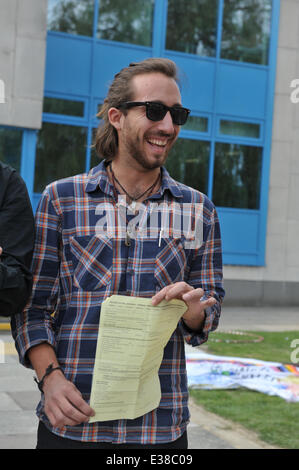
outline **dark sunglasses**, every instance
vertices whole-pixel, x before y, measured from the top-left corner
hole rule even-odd
[[[146,117],[150,120],[155,122],[158,121],[163,120],[167,112],[169,111],[171,115],[174,125],[184,125],[186,122],[190,113],[190,110],[186,108],[178,106],[168,107],[162,103],[145,101],[147,102],[137,102],[131,101],[133,102],[126,102],[121,104],[118,108],[129,109],[138,106],[146,106]]]

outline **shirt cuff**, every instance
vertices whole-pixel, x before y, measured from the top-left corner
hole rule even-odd
[[[38,323],[27,326],[22,325],[22,322],[20,322],[20,318],[23,314],[17,314],[12,318],[12,323],[16,322],[16,328],[11,328],[14,333],[15,344],[17,351],[19,355],[20,363],[28,368],[33,368],[28,358],[27,354],[30,348],[38,345],[43,343],[47,343],[55,349],[56,349],[56,340],[54,332],[51,324],[51,320],[47,320],[43,323]],[[18,321],[20,323],[18,326]]]
[[[204,343],[208,340],[209,333],[217,328],[219,321],[221,310],[221,306],[219,302],[211,307],[205,308],[205,319],[203,325],[200,330],[195,331],[189,328],[181,317],[180,324],[180,328],[183,334],[185,341],[190,345],[194,347],[198,346]]]

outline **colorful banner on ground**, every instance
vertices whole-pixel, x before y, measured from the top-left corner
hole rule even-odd
[[[234,389],[243,387],[270,395],[276,395],[290,402],[299,402],[299,366],[262,361],[254,359],[210,355],[199,351],[199,352],[186,355],[187,365],[188,383],[190,388],[207,389]]]

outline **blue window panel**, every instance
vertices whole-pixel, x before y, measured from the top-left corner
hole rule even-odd
[[[250,211],[233,209],[217,208],[217,212],[220,220],[223,246],[224,260],[225,264],[240,264],[240,260],[242,260],[242,264],[262,264],[262,260],[259,255],[259,225],[261,216],[259,211]]]
[[[258,121],[242,119],[236,119],[230,116],[218,116],[216,123],[216,136],[218,139],[229,140],[230,142],[237,141],[248,141],[249,145],[252,145],[254,141],[254,143],[263,143],[264,129],[264,121]],[[223,130],[221,133],[221,124],[226,122],[230,122],[232,127],[232,131],[230,134],[229,132],[225,133]],[[234,132],[233,128],[233,123],[236,122],[236,128]],[[246,134],[246,124],[250,124],[247,129],[248,133]],[[242,124],[244,124],[245,126],[243,133],[242,132]],[[254,126],[258,126],[251,129],[251,125]],[[238,134],[238,129],[240,131]],[[240,128],[237,126],[240,125]]]
[[[181,78],[182,86],[182,97],[184,106],[189,107],[193,110],[197,110],[201,112],[213,112],[214,94],[214,86],[216,65],[214,60],[210,60],[190,57],[183,54],[173,54],[168,51],[167,53],[167,57],[173,60],[178,66],[183,73]]]
[[[99,98],[94,100],[93,100],[91,104],[91,114],[90,116],[91,120],[91,124],[93,128],[98,127],[100,121],[97,117],[98,112],[99,113],[102,103],[103,105],[104,98],[100,99]]]
[[[33,212],[35,213],[37,209],[39,201],[40,201],[41,195],[40,193],[32,193],[31,201]]]
[[[48,33],[47,40],[47,52],[45,83],[45,88],[46,92],[61,93],[88,96],[90,91],[90,72],[92,53],[92,41],[85,39],[83,40],[71,35],[55,33]]]
[[[92,95],[99,97],[106,97],[108,90],[108,88],[115,74],[119,72],[121,68],[128,66],[132,62],[138,62],[150,57],[151,57],[151,49],[148,48],[136,47],[126,44],[107,41],[103,42],[99,41],[95,45],[95,49],[93,65],[93,86]]]
[[[261,258],[260,254],[255,254],[257,255],[247,253],[241,254],[234,252],[228,253],[224,251],[223,254],[223,264],[226,265],[250,266],[263,266],[264,264]]]
[[[32,204],[32,199],[34,179],[35,157],[36,154],[37,130],[32,130],[26,129],[23,133],[22,151],[21,162],[21,175],[25,181],[27,186],[28,191],[30,199]]]
[[[253,67],[236,64],[220,63],[217,73],[216,102],[216,112],[219,113],[255,118],[264,118],[266,109],[267,86],[268,76],[268,71],[264,68]]]

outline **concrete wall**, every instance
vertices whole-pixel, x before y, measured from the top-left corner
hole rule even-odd
[[[296,90],[289,86],[294,79],[299,79],[299,0],[281,0],[280,20],[274,112],[270,181],[266,247],[266,267],[240,267],[226,266],[224,272],[228,303],[297,305],[299,315],[299,103],[295,104],[290,101],[291,93]]]
[[[41,127],[42,105],[44,84],[44,72],[45,62],[46,38],[47,0],[0,0],[0,80],[5,86],[5,103],[0,105],[0,125],[6,125],[37,129]]]

